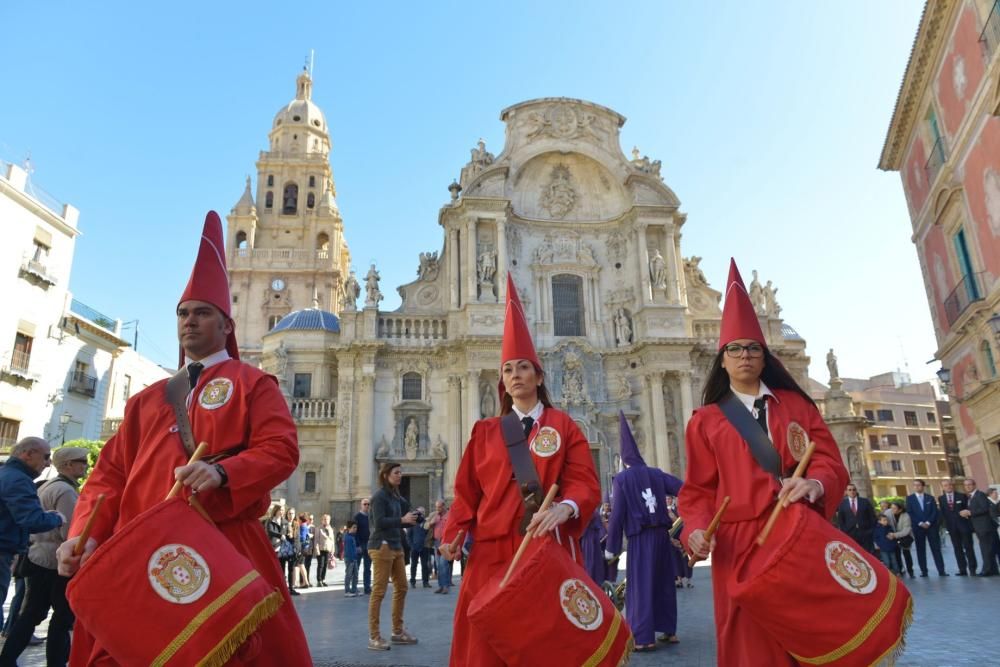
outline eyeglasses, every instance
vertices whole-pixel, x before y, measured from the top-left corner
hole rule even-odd
[[[764,349],[762,345],[755,343],[745,346],[733,343],[725,346],[725,351],[728,356],[732,358],[740,358],[743,354],[745,350],[750,358],[759,358],[763,356]]]
[[[70,463],[81,463],[85,465],[89,465],[89,461],[86,459],[75,459],[70,461],[72,462]]]

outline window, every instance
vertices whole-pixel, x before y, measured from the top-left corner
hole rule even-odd
[[[312,209],[315,207],[315,197],[314,193],[310,192],[307,196],[307,208]]]
[[[305,473],[304,486],[304,493],[316,493],[316,481],[317,475],[315,471],[309,471]]]
[[[937,472],[947,474],[948,472],[948,465],[947,461],[939,458],[936,462],[936,466]]]
[[[874,463],[874,468],[876,475],[884,475],[883,466],[883,462],[877,459]]]
[[[873,410],[864,410],[864,414],[865,418],[871,421],[875,421],[875,415]]]
[[[131,386],[132,380],[131,375],[124,375],[122,387],[123,387],[122,398],[123,402],[127,401],[131,394]]]
[[[922,437],[918,435],[909,435],[908,437],[910,449],[916,451],[923,450],[923,446]]]
[[[20,422],[5,418],[0,418],[0,452],[8,454],[17,441],[18,437]]]
[[[273,209],[273,191],[268,191],[265,196],[265,209]]]
[[[913,461],[914,473],[918,475],[927,475],[927,465],[926,461],[917,459]]]
[[[281,315],[273,315],[268,317],[268,329],[269,331],[275,327],[279,323],[283,316]]]
[[[15,338],[14,349],[12,353],[11,362],[11,369],[16,371],[27,372],[30,360],[33,338],[23,333],[17,332]]]
[[[284,188],[282,212],[284,214],[295,214],[297,211],[298,186],[294,183],[287,183]]]
[[[274,183],[274,177],[273,175],[269,175],[268,174],[266,183],[268,187],[273,187]]]
[[[552,277],[552,294],[554,329],[554,336],[585,336],[584,323],[582,278],[572,275],[558,275]]]
[[[905,498],[908,492],[906,485],[895,485],[895,495],[901,497]]]
[[[879,436],[872,434],[868,436],[869,445],[872,450],[880,450]]]
[[[902,462],[899,460],[890,460],[890,467],[893,472],[901,472],[903,469]]]
[[[310,175],[308,183],[310,188],[315,187],[316,183],[316,180],[314,175]]]
[[[32,261],[41,264],[45,264],[49,254],[50,248],[37,240],[34,240],[34,249]]]
[[[894,422],[894,416],[892,410],[887,410],[879,409],[877,412],[877,421],[882,422]]]
[[[932,448],[935,449],[940,449],[941,447],[941,440],[939,436],[931,436],[932,442]]]
[[[904,421],[907,426],[919,426],[916,412],[912,411],[904,411]]]
[[[402,380],[402,400],[421,400],[422,396],[422,376],[418,373],[410,372],[403,375]]]
[[[245,256],[245,251],[248,246],[248,241],[246,232],[241,230],[242,231],[237,232],[235,241],[237,249],[244,252],[238,253],[242,256]]]
[[[997,371],[991,347],[988,341],[982,340],[980,347],[980,354],[986,377],[993,378],[997,376]]]
[[[96,396],[96,385],[97,379],[89,374],[89,363],[76,359],[69,389],[70,391],[91,397]]]
[[[311,385],[312,373],[295,373],[293,381],[293,398],[307,398],[311,397]]]
[[[936,419],[936,414],[933,412],[927,412],[926,415],[927,422],[930,424],[935,424],[937,420]]]
[[[890,447],[899,447],[898,436],[895,434],[887,434],[884,438],[884,444]]]
[[[326,232],[322,232],[317,235],[316,242],[316,249],[323,251],[329,251],[329,236]]]

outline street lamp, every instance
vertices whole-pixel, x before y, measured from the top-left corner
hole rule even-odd
[[[61,440],[61,446],[65,444],[65,437],[66,431],[68,424],[71,420],[71,416],[67,413],[63,412],[59,417]]]

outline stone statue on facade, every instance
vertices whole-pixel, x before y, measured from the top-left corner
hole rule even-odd
[[[659,249],[654,249],[654,254],[649,260],[649,271],[652,284],[654,289],[665,289],[667,283],[666,268],[665,261]]]
[[[380,275],[373,262],[366,276],[366,298],[365,307],[377,307],[379,302],[384,298],[379,288]]]
[[[631,162],[636,169],[641,172],[660,177],[661,164],[661,160],[650,160],[648,156],[641,156],[638,148],[633,146],[632,154],[633,158]]]
[[[447,449],[445,444],[439,435],[431,450],[431,454],[433,458],[443,460],[447,459]]]
[[[282,340],[279,344],[274,353],[275,361],[275,375],[278,380],[280,385],[284,387],[287,383],[287,377],[288,355],[284,340]]]
[[[435,250],[434,252],[421,252],[419,256],[419,265],[417,273],[420,280],[429,281],[435,280],[439,271],[439,261],[438,254]]]
[[[781,308],[776,299],[777,288],[772,286],[772,281],[768,280],[762,291],[764,300],[764,314],[771,317],[779,317],[781,310]]]
[[[617,381],[616,396],[618,400],[623,401],[629,400],[632,395],[632,388],[627,376],[623,375],[619,375]]]
[[[700,269],[699,265],[702,258],[697,256],[693,256],[684,260],[685,270],[691,286],[706,286],[708,282],[704,272]]]
[[[549,183],[543,186],[539,201],[539,205],[550,213],[554,219],[563,219],[575,206],[577,194],[571,183],[569,169],[564,165],[558,165],[553,168]]]
[[[412,461],[416,458],[418,450],[418,445],[419,429],[415,418],[411,417],[408,422],[405,432],[404,439],[404,447],[407,459]]]
[[[481,388],[481,400],[480,404],[481,414],[481,418],[485,419],[497,416],[497,408],[495,391],[488,388],[484,391]]]
[[[481,171],[486,167],[492,164],[494,160],[494,155],[486,150],[485,144],[484,140],[480,138],[477,144],[476,148],[471,149],[471,156],[470,165],[472,168],[472,173],[475,174]]]
[[[361,288],[354,271],[352,269],[344,285],[344,301],[343,306],[345,310],[352,311],[356,310],[356,304],[361,292]]]
[[[633,339],[633,333],[631,321],[626,311],[623,307],[619,307],[615,312],[613,318],[613,322],[615,334],[616,344],[621,347],[625,346],[631,343]]]
[[[492,248],[488,248],[480,252],[477,263],[477,270],[478,280],[480,285],[492,285],[496,271],[496,266],[497,260],[496,251]]]
[[[584,390],[583,371],[582,364],[579,358],[572,350],[568,350],[565,355],[564,360],[564,367],[562,389],[562,399],[565,403],[570,404],[583,402],[584,398]]]
[[[755,311],[759,315],[766,315],[766,307],[764,297],[763,290],[758,278],[758,273],[755,269],[751,271],[753,276],[748,292],[749,297]]]
[[[830,380],[832,381],[840,378],[837,358],[834,353],[833,348],[830,348],[826,358],[826,362],[830,375]]]

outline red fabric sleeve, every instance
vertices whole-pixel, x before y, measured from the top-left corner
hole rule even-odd
[[[209,491],[203,504],[214,521],[230,520],[237,517],[256,518],[266,511],[270,490],[288,478],[298,466],[299,454],[296,427],[276,381],[272,376],[263,376],[254,384],[248,403],[246,449],[234,456],[220,462],[226,470],[228,481],[227,486]]]
[[[556,502],[571,500],[576,503],[579,509],[579,514],[565,523],[565,529],[571,535],[579,537],[590,521],[600,501],[601,489],[595,470],[588,442],[573,420],[567,418],[571,426],[568,430],[570,435],[566,452],[566,456],[559,480],[560,487]],[[546,488],[543,492],[548,493]]]
[[[463,540],[467,539],[472,528],[483,493],[476,472],[476,455],[484,443],[483,428],[481,422],[476,422],[459,465],[455,481],[455,498],[447,516],[447,521],[442,536],[442,543],[452,543],[460,530],[464,532]]]
[[[684,481],[678,496],[678,511],[684,520],[685,526],[682,537],[686,545],[691,533],[697,530],[706,530],[716,512],[716,500],[719,478],[714,449],[702,433],[702,419],[696,410],[689,422],[685,437],[687,457],[687,466]]]
[[[814,406],[808,405],[809,423],[808,432],[816,447],[804,476],[809,479],[815,479],[823,485],[824,495],[813,506],[824,514],[827,519],[831,519],[835,513],[849,481],[849,474],[842,460],[839,448],[836,442],[819,412]]]

